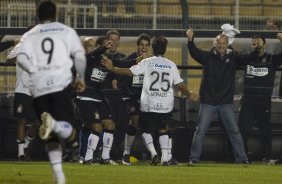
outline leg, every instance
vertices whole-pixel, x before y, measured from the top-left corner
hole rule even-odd
[[[65,178],[62,167],[62,146],[58,139],[53,139],[55,138],[48,140],[46,144],[46,151],[47,151],[50,162],[54,176],[55,183],[65,183]]]
[[[168,153],[171,149],[168,132],[168,126],[172,119],[171,118],[171,113],[167,113],[163,114],[154,113],[155,115],[159,117],[157,122],[159,131],[159,142],[162,154],[161,161],[162,165],[167,166],[168,164],[169,159],[168,157]]]
[[[159,157],[158,156],[154,145],[153,138],[151,134],[152,130],[152,126],[150,122],[156,122],[156,117],[153,117],[151,113],[140,112],[139,119],[139,124],[141,132],[141,135],[144,141],[144,143],[147,149],[151,154],[152,161],[151,163],[152,165],[156,165],[159,161]]]
[[[239,128],[241,135],[243,139],[245,152],[248,153],[248,138],[253,126],[255,121],[254,117],[254,113],[253,100],[247,97],[243,97],[241,100],[240,110],[239,117]]]
[[[226,130],[232,145],[235,156],[235,160],[236,162],[240,162],[247,161],[247,157],[245,153],[243,140],[239,131],[238,125],[236,121],[235,113],[233,108],[233,104],[227,104],[223,105],[220,105],[219,108],[219,113],[223,121],[223,124]]]
[[[122,163],[126,165],[131,165],[130,158],[130,153],[131,147],[136,136],[137,132],[137,128],[139,124],[139,115],[140,109],[139,111],[140,105],[140,103],[135,99],[130,99],[125,101],[125,105],[127,112],[128,115],[129,113],[129,119],[130,119],[126,134],[125,135],[124,149]]]
[[[191,148],[190,160],[193,162],[198,162],[202,151],[203,140],[206,133],[213,117],[217,110],[217,106],[213,106],[205,104],[201,104],[200,106],[199,113],[197,121],[197,125],[193,138]]]
[[[24,159],[24,148],[26,132],[26,120],[22,118],[18,120],[17,129],[17,136],[18,152],[18,159],[23,161]]]
[[[256,117],[260,132],[260,136],[263,153],[263,158],[266,160],[270,160],[272,157],[272,137],[271,118],[271,101],[270,97],[265,97],[267,98],[262,99],[261,98],[259,102],[258,100],[259,106],[257,106]]]
[[[110,153],[112,146],[114,138],[113,135],[115,127],[115,126],[114,122],[110,119],[105,119],[107,120],[102,120],[103,126],[104,126],[103,141],[102,159],[102,164],[118,165],[117,163],[113,161],[110,157]]]

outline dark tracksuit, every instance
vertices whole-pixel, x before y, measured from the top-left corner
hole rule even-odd
[[[122,92],[120,88],[116,89],[113,89],[112,82],[115,79],[119,81],[120,75],[117,75],[113,73],[109,73],[106,79],[102,90],[107,103],[108,103],[114,121],[116,125],[116,127],[114,135],[114,140],[111,153],[111,158],[115,159],[113,160],[119,159],[121,156],[118,149],[122,141],[123,141],[126,130],[126,128],[128,124],[128,118],[124,104],[122,98]],[[105,54],[108,58],[112,60],[114,66],[116,66],[116,62],[121,62],[125,59],[125,55],[121,53],[117,52],[118,53],[110,54]]]
[[[248,65],[246,66],[244,86],[244,92],[243,96],[241,100],[241,104],[239,118],[239,128],[244,141],[245,151],[249,150],[247,144],[249,135],[256,121],[259,128],[263,154],[263,158],[270,159],[272,155],[271,116],[271,97],[274,84],[275,73],[275,69],[282,64],[282,55],[271,55],[266,53],[261,56],[258,55],[258,51],[256,50],[251,53],[248,61]]]

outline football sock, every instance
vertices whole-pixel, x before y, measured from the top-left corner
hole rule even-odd
[[[104,130],[103,139],[103,146],[102,155],[102,159],[109,159],[110,157],[110,151],[112,146],[113,140],[113,131],[111,130]]]
[[[55,183],[58,181],[65,183],[65,177],[62,168],[62,148],[59,142],[49,142],[48,144],[47,142],[46,148],[51,165],[54,177]]]
[[[169,144],[168,153],[168,159],[169,161],[172,157],[172,139],[170,136],[169,140]]]
[[[89,135],[87,149],[85,156],[85,161],[92,159],[93,159],[93,154],[97,147],[97,145],[99,141],[99,136],[101,136],[96,134],[98,133],[94,134],[93,133]]]
[[[160,134],[159,141],[160,145],[162,154],[161,160],[162,164],[163,162],[167,162],[168,161],[168,157],[169,143],[169,138],[167,134],[162,134],[161,136]]]
[[[145,143],[145,145],[150,153],[151,153],[151,158],[153,158],[156,154],[157,156],[157,153],[154,146],[153,141],[152,135],[148,133],[144,133],[143,132],[142,137]]]
[[[124,147],[124,151],[123,155],[128,154],[130,155],[130,152],[131,146],[135,138],[135,134],[134,136],[128,135],[126,132],[125,137]]]
[[[54,133],[60,137],[60,138],[65,139],[69,138],[70,134],[71,135],[73,128],[71,124],[65,121],[56,121],[54,124],[53,128],[52,128]]]
[[[22,155],[24,155],[24,146],[25,142],[23,141],[21,141],[17,140],[18,148],[18,157]]]
[[[27,136],[26,135],[25,140],[24,148],[27,148],[28,147],[30,143],[34,138]]]

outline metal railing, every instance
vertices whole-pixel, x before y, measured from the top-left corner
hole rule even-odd
[[[203,29],[218,30],[220,25],[224,23],[230,23],[243,30],[280,29],[282,21],[282,15],[281,11],[282,5],[282,1],[274,0],[185,0],[115,0],[57,0],[58,4],[58,21],[75,28],[112,28],[119,29],[123,28],[132,29],[178,29],[192,27],[199,29]],[[32,24],[36,24],[35,11],[35,0],[1,0],[0,5],[0,27],[27,27]],[[268,19],[277,25],[268,27]]]

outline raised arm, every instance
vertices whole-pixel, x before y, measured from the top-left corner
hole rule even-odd
[[[133,75],[130,69],[128,68],[124,68],[114,67],[112,62],[109,58],[105,57],[103,57],[102,60],[101,64],[105,66],[109,71],[119,75],[133,76]]]
[[[194,40],[194,33],[193,28],[192,30],[191,28],[186,31],[186,37],[188,38],[188,42],[187,46],[190,54],[192,58],[196,60],[196,62],[200,63],[201,64],[205,64],[206,61],[207,63],[208,57],[209,57],[208,52],[204,51],[201,50],[196,47],[193,40]]]

